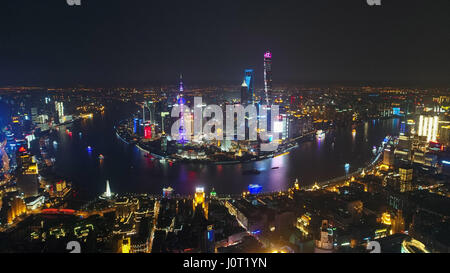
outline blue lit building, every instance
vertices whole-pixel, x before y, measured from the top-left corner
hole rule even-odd
[[[254,73],[253,69],[246,69],[244,75],[244,80],[241,86],[241,104],[245,106],[254,103]]]
[[[251,184],[248,186],[248,190],[250,194],[254,195],[259,194],[262,190],[262,186],[258,184]]]
[[[139,124],[139,120],[138,118],[134,118],[134,125],[133,130],[134,134],[137,134],[138,132]]]

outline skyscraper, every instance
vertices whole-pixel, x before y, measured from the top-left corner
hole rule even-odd
[[[267,51],[264,55],[264,86],[265,94],[266,104],[269,105],[269,100],[272,99],[272,55],[270,51]]]
[[[437,141],[438,125],[439,121],[439,117],[437,116],[426,116],[420,115],[419,121],[418,134],[420,136],[426,136],[427,138],[427,142],[432,141]]]
[[[17,158],[17,162],[18,166],[17,171],[18,171],[17,178],[17,185],[21,190],[24,194],[24,197],[30,197],[37,196],[38,194],[39,183],[38,178],[38,167],[36,162],[34,158],[28,153],[23,148],[23,151],[19,151]]]
[[[244,105],[245,105],[248,100],[247,98],[248,88],[247,84],[246,83],[244,78],[242,85],[241,83],[241,104]]]
[[[183,83],[182,79],[182,75],[180,73],[179,93],[177,97],[177,102],[180,106],[180,120],[179,135],[180,137],[178,141],[179,143],[183,144],[187,142],[186,139],[186,133],[184,121],[184,108],[185,100],[183,97],[184,86]]]
[[[241,86],[241,104],[245,106],[254,103],[254,80],[253,69],[246,69],[244,75],[244,80]]]

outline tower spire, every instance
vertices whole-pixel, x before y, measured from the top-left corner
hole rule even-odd
[[[180,93],[184,91],[183,80],[182,74],[180,72],[180,82],[179,87],[180,95],[182,94]]]

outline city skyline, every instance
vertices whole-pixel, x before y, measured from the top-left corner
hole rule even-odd
[[[147,253],[147,264],[192,271],[210,270],[265,271],[279,268],[278,260],[296,266],[302,253],[450,253],[450,28],[450,0],[398,0],[304,0],[163,1],[113,0],[60,0],[48,1],[16,0],[3,3],[0,13],[0,253]],[[159,256],[152,253],[181,253],[185,255]],[[270,253],[299,253],[295,255],[274,255]],[[204,257],[199,253],[216,253]]]

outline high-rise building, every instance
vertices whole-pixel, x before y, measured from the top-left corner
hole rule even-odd
[[[248,91],[248,87],[244,78],[242,85],[241,83],[241,104],[245,106],[248,100],[247,95]]]
[[[269,102],[272,98],[272,55],[270,51],[267,51],[264,55],[264,87],[266,104],[269,105]]]
[[[400,192],[405,192],[413,190],[412,183],[413,174],[413,170],[412,167],[408,166],[403,166],[399,168],[400,182]]]
[[[2,207],[0,215],[0,220],[2,223],[6,223],[10,224],[13,223],[14,219],[24,214],[25,213],[27,208],[23,198],[16,196],[8,196],[3,198],[2,203]]]
[[[249,105],[254,103],[254,73],[253,69],[246,69],[244,75],[244,81],[241,86],[241,104],[245,106]]]
[[[437,141],[438,125],[439,120],[438,116],[426,116],[420,115],[419,120],[418,130],[417,131],[419,136],[426,136],[427,138],[427,142],[433,141]]]
[[[439,139],[440,143],[447,145],[447,146],[450,145],[450,125],[443,125],[445,126],[441,126],[440,131],[440,135]]]
[[[201,242],[201,249],[202,253],[215,253],[215,237],[214,226],[212,225],[208,225],[205,232],[203,234]]]
[[[394,160],[394,154],[391,149],[391,147],[387,147],[383,152],[383,164],[389,167],[393,167],[395,161]]]
[[[182,77],[182,75],[180,75],[179,92],[178,96],[177,97],[177,103],[179,104],[180,108],[180,121],[179,134],[179,138],[178,142],[182,144],[186,143],[187,142],[186,137],[186,130],[184,122],[184,108],[185,100],[183,96],[184,88]]]
[[[144,130],[144,138],[147,139],[151,139],[152,137],[152,126],[150,124],[146,124],[148,125],[145,125]]]
[[[59,119],[61,119],[64,115],[64,107],[63,102],[61,102],[55,101],[55,108]]]
[[[139,124],[139,120],[138,118],[134,118],[133,121],[133,133],[136,134],[138,133]]]
[[[38,178],[38,167],[36,162],[34,158],[29,154],[25,151],[20,151],[17,158],[18,170],[17,168],[18,173],[17,178],[17,185],[21,190],[24,194],[24,197],[28,197],[37,196],[38,194],[39,183]]]
[[[396,163],[401,162],[409,162],[412,158],[412,154],[411,149],[412,145],[412,141],[408,136],[404,136],[400,135],[399,137],[398,144],[394,151],[394,156]]]

